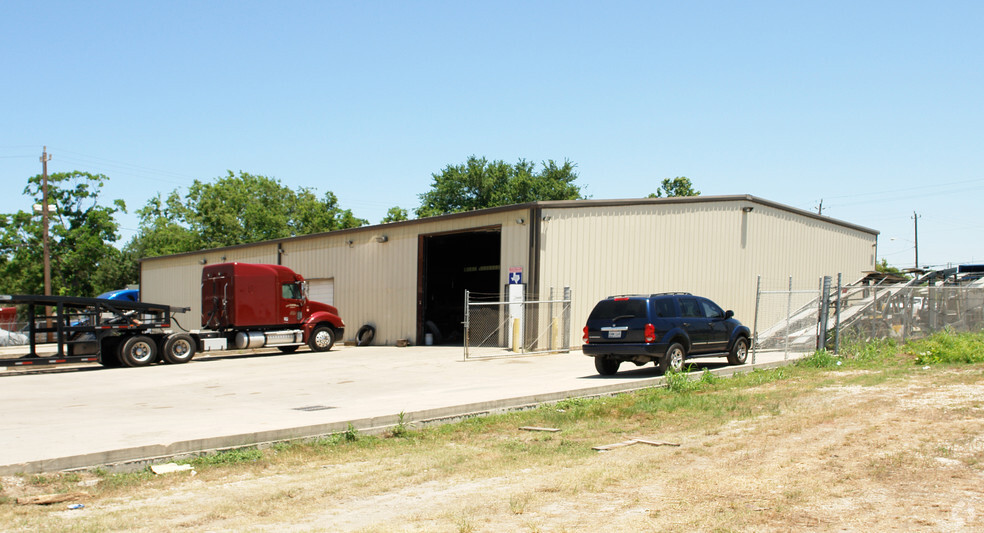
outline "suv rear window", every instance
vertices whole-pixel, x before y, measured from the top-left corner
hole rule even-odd
[[[589,320],[597,320],[612,319],[616,317],[631,318],[646,316],[646,300],[642,299],[608,299],[599,301],[589,316]]]

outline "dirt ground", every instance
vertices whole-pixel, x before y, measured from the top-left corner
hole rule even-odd
[[[473,462],[488,452],[479,441],[443,443],[448,452],[421,454],[412,451],[367,455],[364,460],[325,460],[300,466],[288,463],[223,475],[172,473],[174,481],[90,499],[80,496],[84,509],[68,510],[66,502],[45,507],[4,504],[0,510],[0,530],[156,531],[161,530],[258,531],[592,531],[885,531],[889,530],[984,531],[984,372],[978,367],[957,370],[933,369],[898,379],[865,381],[863,372],[842,372],[820,389],[810,389],[764,406],[758,415],[682,430],[666,425],[639,436],[680,444],[676,446],[631,445],[606,451],[523,460]],[[524,431],[521,446],[564,446],[564,437]],[[29,492],[29,479],[7,476],[0,481],[8,500]],[[759,386],[764,392],[787,385],[776,382]],[[626,440],[614,432],[606,444]],[[79,492],[93,482],[83,475]]]

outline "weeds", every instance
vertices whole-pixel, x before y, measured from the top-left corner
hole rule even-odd
[[[398,422],[396,426],[392,429],[391,434],[393,437],[400,438],[406,437],[410,435],[410,430],[407,423],[405,419],[405,414],[402,410],[398,415]]]
[[[970,364],[984,362],[984,333],[970,334],[956,334],[946,331],[941,331],[927,338],[907,343],[907,349],[916,355],[915,363],[920,365],[933,364]]]
[[[816,351],[808,357],[800,360],[795,364],[798,366],[823,369],[840,366],[844,363],[841,358],[831,353],[824,349]]]
[[[263,451],[253,448],[243,448],[230,450],[199,456],[187,462],[195,467],[218,466],[226,466],[255,463],[264,459],[264,455]]]

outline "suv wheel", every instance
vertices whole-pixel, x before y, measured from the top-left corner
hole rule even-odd
[[[664,357],[659,360],[657,364],[657,367],[660,373],[664,373],[669,370],[675,372],[679,372],[683,371],[685,357],[686,353],[682,345],[678,343],[674,343],[669,346]]]
[[[727,357],[729,365],[740,365],[746,363],[748,355],[748,340],[743,337],[739,337],[735,342],[733,347]]]
[[[613,375],[617,372],[621,362],[619,360],[607,357],[595,357],[595,367],[599,374],[604,375]]]

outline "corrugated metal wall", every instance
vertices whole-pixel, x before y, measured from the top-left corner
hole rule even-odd
[[[418,241],[421,235],[458,232],[483,227],[501,227],[500,285],[507,284],[508,266],[523,266],[525,272],[529,272],[529,208],[523,208],[402,223],[388,224],[279,241],[283,251],[280,263],[310,279],[334,278],[334,303],[346,325],[344,340],[352,340],[362,324],[371,323],[376,327],[375,344],[393,344],[401,337],[417,344]],[[277,242],[267,242],[254,245],[221,249],[192,254],[149,259],[142,262],[142,300],[151,302],[192,307],[192,312],[178,318],[184,329],[198,329],[200,325],[200,293],[201,259],[210,263],[233,261],[277,264]]]
[[[541,296],[551,287],[571,286],[574,292],[572,307],[572,344],[579,345],[583,323],[595,302],[610,295],[683,291],[706,296],[735,311],[737,318],[752,328],[755,308],[756,278],[762,276],[764,288],[786,289],[789,276],[794,276],[798,287],[815,287],[820,276],[843,274],[846,282],[856,281],[864,270],[874,270],[876,234],[766,203],[742,199],[719,201],[674,199],[642,204],[589,206],[544,207],[540,232]]]
[[[756,277],[762,276],[764,289],[784,289],[793,275],[798,288],[815,288],[820,276],[844,274],[845,282],[855,281],[864,270],[874,270],[876,233],[749,196],[662,200],[550,202],[369,227],[280,241],[282,264],[310,279],[334,279],[334,302],[347,326],[344,340],[353,340],[358,327],[369,322],[377,327],[375,344],[392,344],[401,337],[420,344],[416,337],[419,238],[424,235],[456,232],[493,227],[501,227],[500,281],[506,286],[509,267],[522,266],[526,283],[533,283],[538,278],[529,259],[531,231],[538,233],[539,298],[547,299],[550,288],[572,287],[574,298],[571,323],[572,345],[578,347],[585,318],[596,301],[611,294],[685,291],[710,297],[751,327],[754,316]],[[277,264],[278,242],[265,243],[145,260],[142,264],[142,300],[191,307],[191,313],[177,316],[184,329],[199,329],[201,260],[211,263],[233,261]],[[539,220],[533,220],[535,210],[539,208]]]

